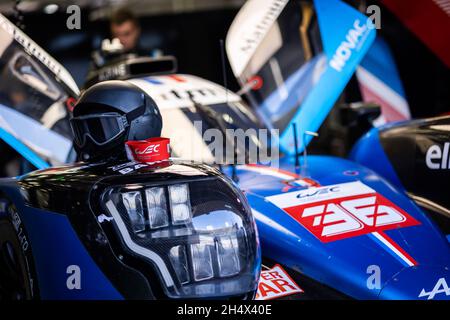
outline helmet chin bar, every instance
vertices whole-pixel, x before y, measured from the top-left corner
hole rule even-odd
[[[81,147],[75,145],[75,149],[78,155],[78,160],[93,163],[109,161],[111,162],[118,161],[127,160],[127,157],[125,147],[125,137],[128,131],[126,131],[121,135],[119,136],[112,142],[107,146],[99,147],[92,143],[89,137],[85,137],[87,142],[84,148],[79,148]]]

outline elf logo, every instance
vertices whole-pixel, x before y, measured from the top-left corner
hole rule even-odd
[[[443,149],[438,145],[433,145],[427,150],[426,155],[426,164],[428,168],[433,170],[444,169],[450,169],[450,156],[449,158],[450,150],[450,142],[446,142],[443,147]]]
[[[368,29],[367,24],[361,24],[360,20],[358,19],[354,21],[353,28],[349,30],[346,36],[346,40],[341,43],[335,52],[330,62],[330,66],[337,71],[341,73],[347,62],[351,57],[353,52],[357,47],[357,45],[360,39]]]

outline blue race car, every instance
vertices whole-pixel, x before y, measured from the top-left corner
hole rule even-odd
[[[448,288],[450,256],[449,245],[445,236],[428,216],[403,192],[368,168],[345,159],[325,156],[307,156],[300,158],[299,154],[310,140],[307,131],[316,132],[328,109],[312,109],[318,99],[331,107],[334,103],[334,98],[345,84],[351,72],[343,67],[355,67],[371,37],[364,30],[362,17],[358,23],[353,19],[342,27],[344,39],[347,30],[354,28],[353,37],[361,51],[345,61],[340,74],[334,74],[332,70],[324,71],[324,63],[329,55],[325,54],[315,60],[311,60],[312,82],[323,81],[322,90],[311,88],[292,100],[303,97],[305,102],[301,108],[305,113],[299,117],[287,107],[284,117],[276,117],[277,128],[283,128],[280,141],[276,134],[265,137],[259,132],[270,132],[274,123],[270,118],[271,107],[276,108],[278,89],[266,106],[269,113],[252,111],[240,97],[215,84],[193,76],[176,74],[145,77],[128,81],[150,93],[159,106],[164,121],[163,136],[170,137],[174,157],[197,162],[216,162],[217,155],[230,154],[233,160],[240,157],[245,160],[242,164],[219,163],[218,167],[244,192],[256,219],[265,265],[280,264],[302,289],[297,298],[415,299],[444,299],[450,296]],[[247,133],[245,144],[226,150],[214,143],[216,137],[228,137],[227,129],[236,131],[240,129]],[[279,144],[283,148],[280,157],[271,158],[272,162],[245,161],[252,155],[248,150],[262,150],[265,155],[277,152]],[[263,8],[273,13],[269,17],[285,14],[284,7],[294,5],[285,1],[269,3],[273,5]],[[270,288],[260,286],[259,298],[282,295],[287,288]],[[282,60],[266,63],[267,55],[248,65],[268,67],[276,71]],[[345,11],[355,15],[353,8],[343,7]],[[274,44],[281,44],[275,33]],[[274,76],[271,86],[276,88],[276,80]],[[334,54],[333,47],[326,49]],[[251,9],[252,0],[246,6]],[[296,126],[290,126],[293,118]],[[237,50],[244,47],[233,46]],[[303,139],[294,139],[298,135]],[[251,72],[243,73],[254,76]]]
[[[448,284],[448,252],[447,229],[435,223],[435,217],[414,201],[404,188],[392,176],[390,166],[378,143],[377,134],[373,132],[368,139],[357,144],[353,158],[361,164],[331,157],[305,156],[300,164],[302,176],[320,185],[287,187],[283,188],[274,181],[264,183],[253,176],[249,182],[239,177],[242,190],[249,185],[247,196],[256,213],[264,255],[304,275],[354,298],[407,299],[448,299],[450,295]],[[376,34],[375,26],[370,19],[342,1],[316,0],[311,2],[297,1],[248,1],[239,12],[229,30],[226,43],[231,68],[253,108],[268,127],[278,129],[280,133],[279,145],[284,155],[280,160],[279,168],[286,172],[297,173],[298,155],[303,152],[324,121],[328,121],[328,130],[322,131],[317,143],[333,144],[341,133],[333,106],[345,100],[343,94],[355,72],[365,102],[376,102],[382,106],[382,115],[373,122],[377,125],[384,122],[409,119],[410,114],[393,61],[382,40]],[[433,147],[432,167],[446,161],[445,143],[436,144],[436,139],[446,140],[445,120],[412,123],[400,125],[381,129],[381,142],[399,173],[406,170],[396,151],[388,150],[388,144],[398,135],[411,151],[412,141],[425,136],[427,146]],[[380,221],[376,209],[360,198],[370,194],[367,186],[373,191],[372,205],[377,205],[375,193],[390,201],[384,208],[397,206],[398,213],[404,210],[421,223],[406,227],[408,218],[402,219],[404,224],[394,223],[391,228]],[[334,229],[348,224],[343,212],[364,220],[381,233],[354,225],[357,232]],[[449,185],[444,182],[440,192],[427,191],[434,199],[443,197]],[[355,108],[356,112],[373,119],[374,113],[368,108]],[[436,260],[427,255],[436,253],[433,240],[440,242]],[[419,169],[409,167],[409,171],[402,174],[412,177]],[[346,207],[352,200],[359,204],[355,209]],[[379,286],[373,283],[375,275],[381,276]],[[427,134],[442,136],[428,140]],[[348,194],[342,190],[348,187],[354,190]],[[421,149],[425,144],[416,140]],[[368,233],[359,234],[364,228]],[[365,220],[364,216],[375,220]],[[369,168],[360,165],[370,164]]]
[[[158,137],[162,126],[158,108],[147,94],[137,87],[118,81],[93,87],[82,95],[74,111],[83,108],[83,115],[71,119],[81,153],[88,138],[97,148],[89,151],[90,161],[52,168],[47,161],[63,162],[71,157],[72,143],[61,129],[68,126],[67,117],[71,112],[70,96],[78,91],[67,71],[4,17],[0,14],[1,68],[0,136],[2,141],[2,159],[9,172],[24,171],[32,167],[43,169],[15,177],[0,179],[0,299],[173,299],[252,299],[256,293],[261,265],[260,252],[255,223],[245,197],[233,183],[217,170],[209,166],[162,158],[151,164],[132,161],[117,155],[125,153],[125,141]],[[92,114],[99,106],[119,111]],[[107,151],[115,153],[106,159]]]
[[[326,156],[309,156],[300,159],[294,156],[281,155],[277,166],[254,164],[222,165],[220,169],[232,179],[246,195],[257,222],[265,265],[281,264],[305,291],[297,297],[304,298],[414,299],[423,298],[447,298],[446,294],[428,294],[442,278],[448,280],[449,244],[445,236],[427,215],[403,192],[368,168],[345,159]],[[208,81],[188,75],[172,75],[168,76],[153,76],[129,81],[154,95],[165,121],[163,135],[171,138],[174,156],[200,162],[216,161],[216,150],[211,150],[208,145],[214,142],[209,129],[243,129],[247,131],[248,143],[262,147],[266,141],[254,133],[264,128],[257,115],[236,95]],[[204,117],[195,105],[200,103],[208,108],[208,117]],[[238,147],[237,154],[245,154],[252,146]],[[197,95],[196,104],[190,100],[189,95]]]

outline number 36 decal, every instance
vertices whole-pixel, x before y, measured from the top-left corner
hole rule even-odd
[[[397,206],[369,187],[360,182],[352,182],[341,184],[314,188],[272,196],[266,199],[281,208],[323,242],[328,242],[394,228],[418,225],[420,223]]]

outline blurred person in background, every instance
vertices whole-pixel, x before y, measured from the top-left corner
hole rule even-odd
[[[110,17],[110,39],[105,39],[103,40],[100,48],[92,53],[92,62],[89,68],[88,77],[90,73],[102,68],[108,62],[122,57],[137,56],[150,56],[156,58],[162,55],[162,51],[158,49],[151,49],[142,45],[141,40],[141,28],[139,20],[133,13],[132,11],[126,8],[120,8],[115,10]]]
[[[111,37],[119,39],[120,43],[122,44],[124,53],[134,53],[140,55],[148,55],[149,53],[144,53],[142,48],[140,46],[139,41],[141,33],[141,29],[139,21],[137,17],[129,10],[125,8],[120,8],[113,12],[110,19],[110,27]]]

